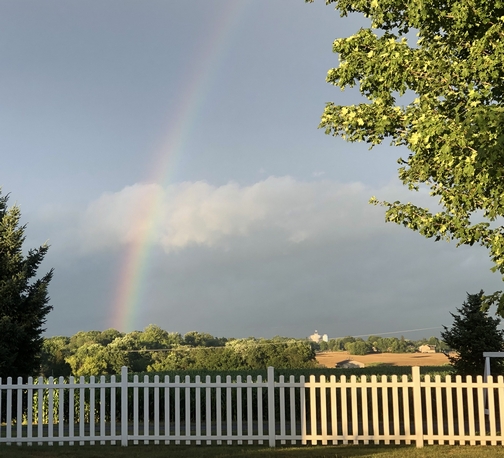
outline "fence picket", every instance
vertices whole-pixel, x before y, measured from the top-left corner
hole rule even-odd
[[[362,436],[364,439],[364,444],[369,444],[369,430],[368,407],[368,392],[367,375],[363,375],[361,378],[360,390],[361,390],[362,419]]]
[[[424,435],[423,426],[422,403],[421,394],[422,393],[421,389],[420,368],[417,366],[412,368],[413,390],[415,429],[415,433],[416,447],[419,448],[424,446],[423,433]]]
[[[17,392],[16,397],[17,401],[16,418],[16,437],[18,438],[22,437],[22,402],[23,398],[22,383],[22,377],[18,377],[17,382]]]
[[[23,385],[23,379],[0,381],[0,410],[3,422],[0,426],[0,445],[43,443],[49,444],[95,444],[115,443],[120,436],[122,445],[127,446],[129,442],[179,444],[262,443],[267,437],[269,445],[292,443],[384,443],[415,442],[418,448],[427,443],[504,445],[501,431],[504,424],[504,377],[482,379],[441,377],[421,379],[419,368],[412,368],[413,381],[408,381],[408,376],[393,376],[389,382],[386,376],[356,379],[355,375],[348,378],[344,376],[337,382],[334,375],[307,378],[290,376],[289,381],[282,375],[275,381],[273,368],[268,369],[267,380],[237,377],[234,382],[229,374],[223,379],[218,375],[214,382],[209,375],[202,383],[200,376],[170,379],[167,375],[161,383],[159,376],[128,379],[127,368],[122,368],[120,383],[113,375],[108,381],[105,377],[74,380],[50,377],[47,381],[31,378]],[[116,417],[116,401],[120,402],[120,426]],[[263,403],[267,402],[267,416]]]
[[[381,378],[382,402],[383,415],[384,435],[384,440],[385,444],[390,444],[390,420],[389,413],[388,392],[388,388],[387,377],[383,374]]]
[[[209,439],[212,435],[211,422],[212,415],[211,400],[211,388],[210,386],[211,382],[211,378],[208,374],[206,377],[206,400],[205,423],[205,434]],[[208,446],[212,443],[210,439],[206,442]]]
[[[231,376],[228,375],[226,378],[226,430],[226,435],[229,439],[232,435],[232,395],[231,380]],[[231,445],[232,444],[232,440],[228,439],[226,444]]]
[[[358,436],[358,420],[359,414],[358,410],[357,393],[357,386],[356,376],[352,375],[350,380],[351,386],[350,392],[351,396],[351,404],[352,408],[350,412],[352,419],[352,429],[351,438],[353,443],[355,444]]]
[[[463,405],[463,393],[464,391],[462,381],[462,376],[458,375],[455,382],[455,390],[457,401],[457,428],[459,437],[463,437],[465,433],[464,408]]]
[[[170,395],[169,380],[169,376],[165,376],[164,382],[165,386],[164,395],[165,402],[164,406],[165,432],[164,431],[165,439],[165,444],[169,444],[170,442],[169,438],[171,434],[171,425],[170,420],[171,422],[170,411]]]
[[[485,396],[482,376],[477,376],[477,382],[478,410],[479,422],[478,427],[480,439],[480,445],[486,445],[486,433],[485,410]]]
[[[499,422],[500,436],[504,435],[504,382],[504,378],[501,374],[497,379],[498,389],[498,402],[499,403],[495,404],[499,406],[500,421]]]
[[[111,386],[110,389],[110,430],[112,435],[116,436],[116,376],[112,374],[110,381]],[[112,440],[110,445],[115,445],[117,441]]]
[[[69,445],[72,446],[74,445],[75,429],[75,407],[74,392],[75,388],[73,387],[74,383],[74,378],[72,375],[69,379],[69,385],[72,386],[69,390]]]
[[[196,435],[198,438],[201,437],[201,385],[199,374],[195,379],[196,388],[195,389],[195,404],[196,402],[195,409]],[[201,444],[201,440],[197,439],[195,444],[199,445]]]
[[[33,388],[30,386],[33,385],[33,378],[29,376],[28,380],[28,384],[29,388],[27,390],[27,438],[30,439],[33,437],[33,397]],[[0,391],[0,412],[2,412],[1,407],[1,388]],[[32,442],[28,440],[28,445],[31,446]],[[1,426],[0,428],[0,437],[1,435]],[[1,378],[0,381],[1,384]]]
[[[62,446],[64,442],[61,440],[64,436],[64,410],[65,405],[64,398],[64,378],[60,376],[58,382],[59,387],[58,394],[59,405],[58,418],[58,437],[60,438],[58,445]]]
[[[434,443],[433,434],[434,436],[434,419],[432,409],[432,386],[431,382],[430,375],[426,375],[424,384],[425,386],[426,411],[427,425],[428,444],[431,445]]]
[[[400,435],[399,428],[399,407],[398,402],[399,388],[398,379],[397,375],[392,375],[392,387],[391,385],[392,392],[392,426],[392,436],[396,437]],[[397,441],[394,442],[397,443]]]
[[[179,438],[181,433],[180,416],[180,376],[176,375],[175,378],[175,434],[176,438],[175,444],[180,444],[180,440],[177,438]]]
[[[191,433],[190,432],[190,377],[187,375],[185,378],[185,384],[186,386],[184,391],[185,393],[185,429],[186,445],[189,445],[191,443],[190,438]]]
[[[285,404],[285,391],[284,384],[285,384],[283,374],[279,378],[280,389],[279,392],[279,399],[280,407],[279,411],[280,415],[280,427],[281,443],[283,446],[286,442],[285,440],[286,430],[285,411],[286,413]]]
[[[236,382],[236,394],[237,416],[237,434],[239,438],[243,435],[243,429],[242,431],[243,424],[242,401],[242,377],[238,374]],[[237,441],[238,445],[242,445],[243,441],[240,439]]]
[[[154,378],[154,385],[155,383],[154,392],[154,434],[156,438],[154,442],[156,445],[159,444],[160,430],[160,420],[159,397],[159,377],[157,374]]]
[[[295,391],[295,378],[292,374],[289,379],[290,387],[289,391],[290,395],[290,434],[292,438],[291,441],[291,445],[296,443],[295,436],[296,438],[296,414]]]
[[[262,380],[262,376],[258,375],[257,380],[258,385],[257,392],[257,409],[258,435],[262,437],[264,434],[263,411],[262,385],[263,381]],[[263,444],[263,440],[259,439],[257,444],[262,445]]]
[[[338,444],[338,426],[337,403],[337,389],[336,378],[333,374],[330,377],[331,408],[331,416],[330,423],[331,421],[332,443],[334,444]]]
[[[408,379],[407,375],[403,375],[402,378],[403,408],[403,416],[404,432],[405,440],[406,444],[411,444],[410,422],[409,389],[408,383]],[[427,391],[427,387],[425,390]]]
[[[247,435],[249,439],[247,444],[253,444],[252,435],[253,437],[253,413],[252,392],[252,388],[251,386],[252,382],[252,378],[249,374],[247,377]]]
[[[218,445],[222,444],[221,437],[222,439],[222,421],[221,417],[222,413],[221,388],[221,376],[216,376],[216,412],[217,434],[218,438],[217,443]]]
[[[128,446],[128,397],[129,393],[128,386],[128,373],[126,367],[122,367],[121,370],[121,446]]]
[[[494,395],[493,380],[493,376],[489,375],[487,377],[487,381],[489,385],[488,391],[487,402],[487,408],[489,412],[489,433],[492,438],[491,445],[497,445],[496,436],[496,431],[495,410]]]
[[[373,423],[373,441],[376,445],[378,442],[380,436],[379,421],[379,417],[378,394],[378,381],[376,375],[372,375],[371,380],[372,409]]]

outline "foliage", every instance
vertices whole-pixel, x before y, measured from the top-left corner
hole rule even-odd
[[[457,352],[456,356],[449,356],[449,360],[458,374],[463,375],[482,375],[484,370],[484,361],[483,352],[493,352],[504,351],[504,331],[498,329],[500,319],[489,317],[486,311],[481,310],[483,291],[478,294],[468,294],[466,299],[461,308],[457,308],[459,315],[451,313],[455,321],[451,329],[444,326],[444,330],[441,334],[446,343]],[[500,359],[491,359],[491,374],[504,374],[504,360]]]
[[[184,335],[184,344],[194,347],[213,347],[224,346],[227,340],[228,339],[222,338],[218,338],[211,335],[207,333],[202,333],[195,331],[190,331]]]
[[[352,355],[364,355],[368,353],[372,352],[372,347],[369,343],[362,340],[363,339],[359,339],[354,342],[349,342],[345,345],[345,349]]]
[[[326,4],[334,4],[343,17],[353,12],[361,13],[370,19],[371,28],[362,28],[353,36],[334,40],[333,51],[339,54],[339,66],[328,71],[327,82],[342,89],[357,85],[365,101],[356,105],[344,106],[327,102],[320,124],[327,134],[338,135],[351,142],[364,141],[373,147],[388,138],[393,146],[404,146],[409,149],[408,157],[399,159],[399,178],[411,191],[426,187],[440,204],[438,213],[410,203],[370,201],[386,207],[386,220],[400,224],[435,240],[456,240],[458,245],[479,244],[487,248],[494,265],[492,269],[504,275],[504,229],[499,220],[504,214],[504,160],[502,154],[504,146],[504,1],[470,2],[459,0],[438,2],[383,0],[326,0]],[[496,298],[498,314],[504,315],[504,297],[500,291]],[[418,41],[412,40],[412,30],[417,32]]]
[[[112,329],[101,331],[81,331],[70,337],[55,337],[46,339],[44,343],[42,372],[45,376],[76,375],[110,375],[120,373],[122,366],[126,366],[133,373],[155,373],[169,371],[231,371],[235,370],[248,371],[262,370],[271,365],[279,370],[310,369],[316,368],[318,364],[315,358],[315,351],[321,349],[324,343],[329,350],[348,350],[353,354],[364,354],[374,352],[414,352],[424,343],[436,344],[436,349],[447,346],[434,337],[413,341],[404,338],[371,336],[366,340],[349,336],[318,343],[306,340],[278,336],[268,339],[251,337],[243,339],[216,337],[206,333],[192,331],[182,336],[178,333],[166,331],[154,325],[149,325],[142,331],[135,331],[125,334]]]
[[[211,348],[203,347],[193,348],[181,347],[170,352],[154,355],[156,362],[147,368],[151,371],[180,370],[193,370],[197,369],[214,370],[257,370],[272,366],[278,368],[300,368],[316,366],[315,353],[308,342],[301,342],[293,340],[289,342],[275,342],[264,339],[259,340],[251,339],[236,339],[227,343],[225,347],[215,347]]]
[[[446,352],[450,349],[444,342],[435,337],[425,338],[416,341],[405,339],[402,335],[401,338],[393,337],[383,337],[375,335],[370,335],[365,343],[362,338],[355,338],[350,336],[342,338],[331,339],[327,342],[319,342],[319,351],[340,351],[347,350],[353,355],[377,352],[375,353],[413,353],[418,351],[419,346],[426,344],[435,345],[437,352]]]
[[[27,254],[23,256],[23,247],[26,225],[20,225],[21,212],[18,206],[7,208],[8,196],[0,195],[0,377],[26,377],[38,373],[40,366],[40,355],[43,343],[42,334],[46,316],[52,308],[48,303],[49,299],[47,289],[53,274],[52,269],[41,278],[37,278],[37,271],[48,250],[48,245],[44,244],[37,249],[30,249]]]
[[[41,367],[40,372],[47,376],[67,376],[71,374],[71,368],[65,359],[68,353],[67,347],[70,341],[69,337],[59,336],[49,338],[45,338],[43,342],[41,354]]]
[[[76,350],[73,354],[66,358],[66,362],[70,365],[73,375],[79,376],[98,375],[104,374],[108,372],[107,355],[106,347],[104,347],[96,343],[87,342]]]
[[[119,374],[122,366],[127,366],[130,372],[139,373],[147,371],[188,370],[254,370],[263,369],[270,365],[279,368],[309,368],[317,366],[314,347],[306,340],[278,337],[271,339],[230,339],[214,337],[209,334],[193,331],[188,333],[183,337],[178,333],[170,333],[154,325],[149,325],[142,331],[135,331],[125,334],[112,329],[104,331],[81,331],[70,337],[57,337],[46,339],[44,346],[42,372],[46,376],[74,375],[79,376]]]

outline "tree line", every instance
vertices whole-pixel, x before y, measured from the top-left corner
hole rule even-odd
[[[423,345],[430,345],[434,346],[436,352],[446,352],[450,351],[450,347],[443,341],[433,336],[429,338],[423,338],[417,341],[406,339],[402,335],[400,338],[394,337],[383,337],[375,335],[371,335],[365,340],[359,337],[356,338],[351,336],[340,338],[331,339],[326,342],[322,340],[318,345],[319,351],[347,351],[352,355],[362,355],[370,353],[414,353]]]
[[[122,333],[114,329],[108,329],[104,331],[81,331],[70,337],[58,336],[44,339],[42,347],[40,372],[42,376],[96,375],[117,374],[124,365],[132,372],[138,372],[181,370],[251,370],[262,369],[268,366],[285,369],[312,368],[318,366],[315,357],[317,351],[347,351],[354,356],[377,352],[405,353],[418,351],[419,346],[425,344],[434,345],[437,351],[449,351],[448,346],[436,337],[414,341],[403,338],[371,336],[366,340],[349,336],[316,343],[305,339],[298,339],[279,336],[269,339],[251,337],[243,339],[216,337],[206,333],[192,331],[183,335],[176,332],[169,332],[151,324],[142,331]]]
[[[306,340],[278,337],[267,339],[253,337],[242,339],[215,337],[209,334],[192,331],[183,336],[179,333],[166,331],[155,325],[149,325],[142,331],[122,333],[114,329],[102,331],[81,331],[70,337],[58,336],[44,339],[42,347],[40,373],[44,376],[59,376],[102,375],[119,373],[122,366],[126,366],[132,372],[205,369],[206,370],[249,370],[262,369],[270,365],[279,368],[307,368],[316,367],[315,346]]]

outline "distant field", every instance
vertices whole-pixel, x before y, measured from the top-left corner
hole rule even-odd
[[[316,358],[319,363],[329,368],[334,368],[336,363],[349,359],[364,363],[366,366],[371,363],[384,363],[397,366],[439,366],[450,363],[448,359],[443,353],[421,354],[423,353],[388,353],[370,354],[361,356],[355,355],[350,355],[345,351],[343,352],[326,352],[318,353]]]

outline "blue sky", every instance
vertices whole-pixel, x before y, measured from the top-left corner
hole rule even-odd
[[[81,329],[104,329],[113,326],[119,275],[128,254],[152,216],[147,210],[157,195],[156,225],[145,251],[145,275],[124,332],[153,323],[171,331],[197,330],[225,336],[308,336],[315,329],[332,337],[451,325],[450,313],[465,299],[465,292],[500,289],[500,277],[492,272],[485,251],[477,247],[456,249],[455,244],[437,244],[403,228],[384,223],[383,210],[366,204],[370,196],[432,204],[425,195],[408,193],[398,182],[396,159],[406,152],[385,146],[368,151],[366,145],[350,144],[316,129],[325,102],[359,103],[358,90],[341,91],[325,83],[326,71],[338,63],[330,48],[334,39],[352,34],[368,23],[360,16],[344,18],[321,1],[306,5],[302,0],[223,0],[180,2],[155,0],[63,1],[4,0],[0,5],[0,148],[2,152],[0,184],[12,203],[19,203],[27,229],[27,248],[49,241],[51,248],[42,269],[56,268],[50,292],[54,309],[47,319],[47,335],[72,334]],[[413,338],[439,333],[436,329],[404,334]]]

